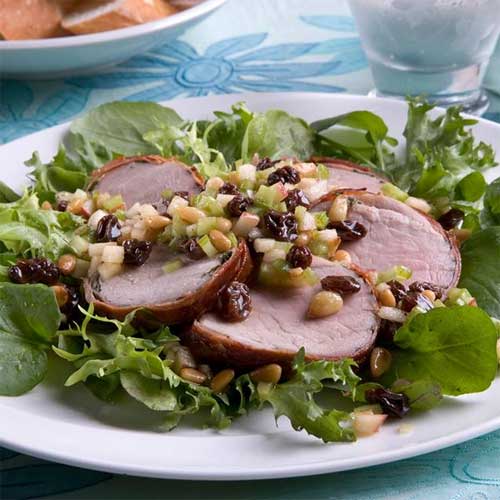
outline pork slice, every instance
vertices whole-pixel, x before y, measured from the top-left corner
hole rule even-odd
[[[147,204],[156,204],[161,201],[163,192],[167,189],[175,191],[186,191],[190,193],[196,193],[200,191],[204,181],[194,169],[175,159],[167,159],[154,155],[152,156],[132,157],[115,160],[102,167],[94,173],[90,189],[104,193],[106,192],[112,195],[121,195],[127,207],[131,207],[134,203]]]
[[[343,243],[341,248],[349,252],[354,263],[365,269],[382,271],[397,265],[404,265],[412,270],[412,281],[423,281],[430,282],[447,290],[456,285],[460,276],[461,264],[460,254],[454,239],[449,236],[435,220],[403,203],[388,197],[367,193],[358,194],[353,196],[356,201],[349,212],[348,218],[364,225],[368,234],[361,240]]]
[[[336,189],[355,189],[353,190],[363,189],[375,193],[379,193],[383,184],[389,181],[378,174],[373,173],[370,169],[345,160],[330,158],[314,157],[313,160],[317,163],[321,163],[328,167],[329,173],[328,183],[330,188],[333,187]]]
[[[294,289],[275,289],[259,287],[251,288],[252,311],[245,321],[237,323],[226,322],[213,312],[208,313],[196,321],[184,339],[196,356],[208,362],[246,368],[273,362],[288,365],[300,347],[304,347],[307,359],[340,359],[350,357],[357,359],[363,359],[373,346],[378,328],[377,303],[371,289],[360,276],[338,264],[319,258],[314,258],[313,269],[319,278],[332,275],[338,276],[342,275],[354,277],[361,283],[361,292],[344,298],[344,307],[336,314],[322,319],[306,319],[306,313],[312,296],[321,290],[320,284],[313,287]]]
[[[213,306],[217,298],[218,291],[236,278],[244,282],[251,270],[251,261],[246,243],[242,240],[223,263],[221,257],[203,259],[198,261],[189,260],[184,256],[174,252],[164,245],[155,245],[149,258],[143,266],[126,266],[124,272],[104,281],[97,275],[89,277],[84,284],[87,302],[94,304],[96,311],[120,319],[135,309],[143,308],[159,321],[167,324],[171,324],[191,321]],[[166,273],[162,269],[164,265],[179,259],[183,265],[177,270]]]

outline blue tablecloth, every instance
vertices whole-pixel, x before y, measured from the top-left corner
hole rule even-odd
[[[162,100],[191,96],[248,91],[311,91],[365,93],[372,88],[372,81],[353,21],[344,0],[232,0],[216,14],[175,42],[94,76],[45,82],[3,81],[0,87],[0,143],[68,120],[99,103],[113,99]],[[390,465],[317,477],[257,482],[221,483],[165,481],[123,477],[68,467],[35,459],[0,449],[0,498],[117,498],[297,499],[331,499],[500,500],[500,431],[476,440],[428,455]],[[486,86],[491,92],[492,103],[486,117],[500,122],[500,49],[487,77]]]

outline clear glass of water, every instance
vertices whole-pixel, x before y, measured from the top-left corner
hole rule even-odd
[[[481,87],[488,63],[500,34],[500,0],[349,0],[350,4],[372,72],[376,88],[372,93],[376,95],[393,97],[422,96],[442,106],[461,104],[466,111],[477,114],[484,112],[488,105],[488,99]]]

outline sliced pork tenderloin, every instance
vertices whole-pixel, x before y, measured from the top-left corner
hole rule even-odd
[[[450,235],[431,217],[395,199],[377,194],[351,191],[347,193],[354,202],[348,213],[348,219],[362,224],[367,230],[366,236],[356,241],[343,242],[340,248],[349,252],[353,263],[366,270],[384,271],[396,265],[404,265],[412,270],[412,281],[430,282],[446,291],[455,286],[459,279],[461,268],[461,258],[455,238]],[[318,203],[313,210],[328,210],[331,200]]]
[[[353,358],[361,361],[371,350],[375,341],[379,321],[376,313],[378,306],[370,286],[363,281],[362,277],[338,264],[316,257],[313,262],[313,269],[320,279],[329,276],[350,276],[358,280],[361,286],[361,292],[345,297],[343,307],[337,314],[319,319],[307,319],[306,315],[311,298],[321,290],[321,285],[296,289],[251,287],[252,311],[247,319],[238,323],[225,322],[214,311],[203,315],[184,336],[183,341],[187,344],[198,359],[211,363],[247,369],[269,363],[277,363],[287,366],[301,347],[305,348],[307,360]]]
[[[124,272],[104,281],[96,274],[86,279],[84,284],[86,300],[94,305],[96,311],[109,317],[122,319],[129,313],[138,308],[144,308],[146,312],[141,315],[147,319],[151,316],[165,324],[187,323],[198,317],[215,304],[219,290],[234,280],[245,281],[250,273],[252,264],[247,245],[241,240],[238,247],[233,250],[230,257],[222,263],[221,256],[199,260],[191,260],[172,251],[165,245],[155,245],[146,263],[141,266],[126,266]],[[170,272],[164,272],[163,265],[181,260],[182,267]]]
[[[196,170],[173,158],[164,158],[159,156],[152,155],[117,159],[110,162],[94,172],[88,189],[114,195],[121,195],[128,209],[135,203],[156,205],[161,202],[163,192],[168,189],[175,191],[186,191],[190,193],[198,193],[203,188],[203,180]]]

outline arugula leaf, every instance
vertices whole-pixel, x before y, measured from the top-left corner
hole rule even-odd
[[[98,106],[82,117],[75,120],[70,127],[72,135],[80,136],[88,144],[101,147],[117,155],[132,156],[137,155],[152,154],[156,152],[154,146],[142,138],[148,132],[167,125],[180,126],[182,120],[174,110],[152,102],[129,102],[117,101]],[[81,144],[78,153],[86,154]]]
[[[480,307],[493,317],[500,318],[500,226],[495,226],[483,230],[473,234],[461,247],[462,263],[462,271],[459,286],[463,288],[467,288],[476,299]]]
[[[17,201],[20,197],[21,196],[14,192],[11,188],[1,181],[0,182],[0,203],[7,203]]]
[[[393,379],[421,380],[435,382],[441,386],[443,394],[454,396],[469,393],[482,391],[488,388],[494,379],[497,371],[496,338],[496,329],[488,315],[478,307],[462,306],[446,308],[437,308],[425,313],[416,315],[398,330],[393,340],[400,350],[394,352],[391,373]]]
[[[0,283],[0,365],[2,369],[2,375],[0,379],[0,395],[11,396],[20,395],[30,390],[44,379],[47,369],[47,356],[46,351],[55,335],[60,322],[61,317],[53,291],[48,287],[41,285],[16,285],[9,283]]]
[[[481,223],[484,228],[493,225],[500,225],[500,177],[494,181],[486,188],[486,192],[484,198],[484,208],[481,214]]]
[[[439,405],[443,398],[441,386],[437,383],[429,380],[418,380],[414,382],[410,382],[405,380],[399,380],[390,388],[395,392],[404,394],[408,397],[410,406],[412,410],[418,410],[427,411]]]
[[[394,161],[394,154],[386,148],[397,145],[397,140],[388,136],[388,128],[384,121],[377,115],[368,111],[355,111],[341,115],[313,122],[311,126],[318,134],[318,146],[321,150],[316,153],[326,156],[339,156],[354,160],[384,173]]]
[[[70,243],[75,229],[83,223],[82,219],[67,212],[60,212],[52,210],[41,210],[37,195],[26,192],[20,200],[10,203],[0,203],[0,241],[7,250],[17,255],[42,256],[55,260],[63,253],[67,252],[70,248]]]
[[[38,153],[34,152],[31,159],[25,162],[25,166],[33,167],[29,175],[35,180],[33,191],[37,194],[41,201],[47,200],[51,202],[55,202],[55,193],[62,191],[73,192],[86,186],[88,180],[89,174],[93,167],[70,158],[65,148],[61,145],[58,152],[51,162],[44,164],[41,160]]]
[[[309,159],[314,154],[314,143],[315,135],[314,130],[310,128],[306,122],[299,118],[290,115],[284,111],[278,110],[270,110],[264,113],[255,115],[248,125],[241,146],[241,156],[244,161],[250,161],[255,153],[263,157],[280,158],[284,156],[296,157],[303,160]]]

